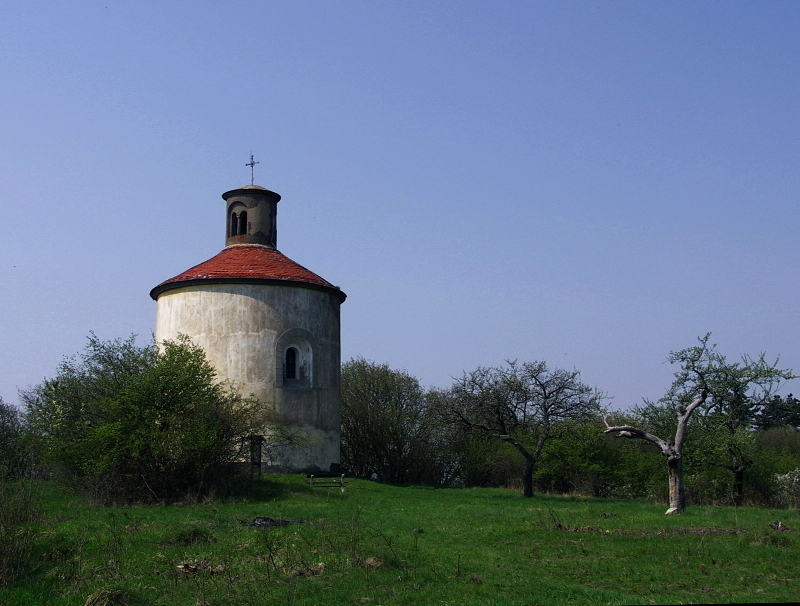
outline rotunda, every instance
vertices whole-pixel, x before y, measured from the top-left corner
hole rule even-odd
[[[221,380],[226,380],[244,396],[254,395],[263,401],[274,404],[280,422],[288,425],[303,438],[303,446],[281,451],[273,458],[263,462],[263,468],[279,471],[314,471],[336,469],[340,461],[340,305],[347,297],[340,289],[277,251],[276,214],[281,195],[258,186],[250,185],[222,194],[226,203],[225,248],[217,255],[163,282],[151,290],[150,296],[157,301],[156,342],[173,339],[184,333],[202,347]]]

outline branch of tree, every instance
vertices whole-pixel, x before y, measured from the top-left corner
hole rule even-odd
[[[666,441],[658,437],[647,432],[634,427],[626,425],[622,426],[610,426],[606,423],[606,428],[603,433],[609,433],[616,432],[619,438],[620,437],[635,439],[641,439],[653,443],[663,450],[668,446]]]

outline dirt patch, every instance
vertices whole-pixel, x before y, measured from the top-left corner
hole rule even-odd
[[[275,519],[265,516],[257,516],[252,521],[240,520],[240,523],[245,526],[260,528],[272,528],[283,527],[303,523],[302,521],[298,521]]]

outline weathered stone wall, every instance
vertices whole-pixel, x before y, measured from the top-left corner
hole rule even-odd
[[[303,434],[309,444],[304,449],[281,453],[279,459],[271,462],[276,468],[285,470],[328,469],[332,463],[340,463],[340,330],[339,301],[328,292],[289,285],[241,284],[209,284],[176,288],[159,294],[155,337],[158,342],[185,334],[203,349],[222,380],[227,379],[243,396],[252,394],[260,399],[274,404],[282,421],[291,424]],[[304,370],[303,380],[283,381],[283,363],[287,347],[294,347],[300,352]]]

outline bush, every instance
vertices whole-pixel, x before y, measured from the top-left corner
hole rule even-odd
[[[23,427],[18,410],[13,406],[6,403],[0,397],[0,481],[17,479],[22,476],[27,466],[28,452],[24,438]]]
[[[363,478],[371,478],[390,483],[438,483],[441,473],[434,448],[436,444],[436,423],[429,413],[427,395],[416,378],[403,371],[393,370],[386,364],[378,364],[357,357],[343,364],[341,375],[341,449],[342,463],[351,475]]]
[[[166,501],[230,489],[236,462],[242,459],[249,446],[248,437],[258,432],[267,420],[265,406],[252,399],[246,399],[215,381],[215,373],[201,350],[186,338],[164,342],[159,349],[154,344],[137,348],[134,338],[104,342],[91,335],[84,354],[63,360],[55,377],[22,394],[27,410],[28,425],[42,455],[57,477],[105,502]]]
[[[776,496],[781,505],[788,507],[800,508],[800,469],[796,469],[785,474],[775,476]]]
[[[561,428],[562,439],[553,443],[542,455],[534,478],[540,491],[558,494],[574,494],[603,497],[642,498],[661,500],[665,492],[663,463],[653,456],[653,447],[647,443],[619,439],[603,432],[604,425],[600,421],[567,424]],[[622,415],[617,415],[615,422],[624,422]]]
[[[38,519],[38,504],[32,481],[26,477],[29,466],[29,458],[22,420],[16,407],[6,404],[0,397],[0,587],[10,584],[14,579],[25,573],[30,564],[33,551],[34,535],[30,525]]]

